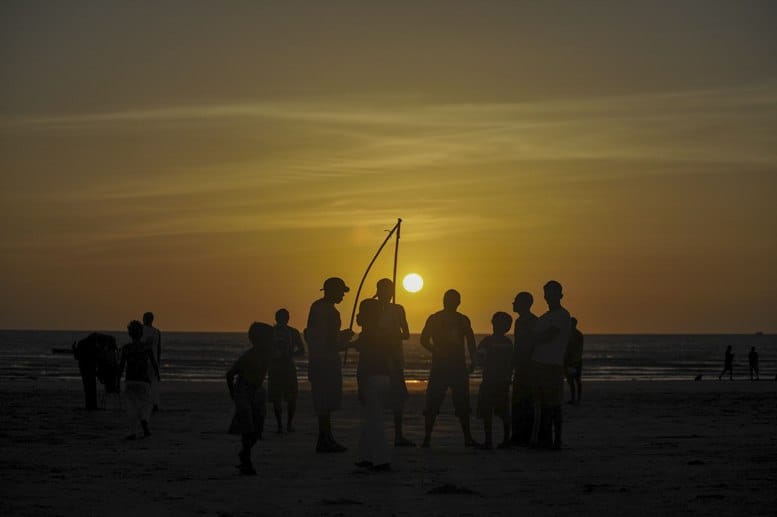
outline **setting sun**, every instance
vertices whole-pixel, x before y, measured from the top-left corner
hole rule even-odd
[[[403,280],[403,286],[406,291],[413,293],[417,292],[421,290],[423,286],[423,279],[419,274],[412,273],[405,276]]]

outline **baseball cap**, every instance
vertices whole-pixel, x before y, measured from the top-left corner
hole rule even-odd
[[[340,290],[344,292],[349,292],[350,288],[346,285],[344,279],[337,277],[331,277],[326,279],[321,290],[323,291]]]

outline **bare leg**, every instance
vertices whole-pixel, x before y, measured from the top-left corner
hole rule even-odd
[[[493,418],[491,414],[484,414],[483,417],[483,422],[485,438],[485,442],[483,444],[483,449],[489,449],[493,448],[493,433],[492,428]]]
[[[471,434],[470,423],[470,419],[468,414],[466,415],[459,416],[459,418],[465,441],[465,447],[476,447],[480,444],[474,440]]]
[[[431,435],[436,418],[436,414],[432,414],[428,412],[425,415],[425,433],[423,442],[421,447],[429,447],[430,445]]]
[[[296,412],[296,398],[293,398],[287,402],[287,413],[288,411],[287,420],[287,432],[293,432],[294,430],[292,423],[294,417]]]
[[[283,431],[282,422],[282,405],[280,401],[276,401],[278,402],[273,402],[275,416],[277,424],[277,432],[281,435]]]

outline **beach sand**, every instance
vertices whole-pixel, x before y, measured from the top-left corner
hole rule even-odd
[[[276,435],[273,414],[268,415],[265,437],[254,449],[253,457],[259,476],[239,477],[236,468],[239,437],[225,434],[233,409],[223,383],[162,383],[163,410],[151,418],[152,437],[127,443],[125,415],[110,398],[106,410],[89,413],[82,409],[83,398],[79,382],[52,379],[0,381],[0,514],[5,515],[329,515],[333,516],[368,515],[652,515],[777,515],[777,383],[772,381],[586,382],[582,406],[565,406],[564,450],[557,452],[520,449],[488,451],[466,450],[448,397],[437,423],[431,449],[393,448],[394,473],[368,473],[353,466],[360,425],[360,410],[351,384],[342,410],[334,415],[335,436],[351,449],[344,454],[314,454],[316,428],[306,381],[302,383],[295,434]],[[406,419],[406,435],[419,443],[423,433],[423,383],[412,384]],[[482,424],[473,418],[474,436],[482,437]],[[391,417],[386,414],[387,437],[393,437]]]

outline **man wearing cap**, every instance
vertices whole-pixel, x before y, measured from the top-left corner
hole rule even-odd
[[[347,448],[335,441],[331,430],[331,413],[340,408],[342,397],[342,377],[340,352],[347,347],[354,334],[350,329],[340,330],[341,322],[340,315],[335,306],[343,300],[344,294],[350,290],[342,278],[332,277],[325,281],[322,289],[324,296],[311,304],[304,336],[308,345],[309,359],[308,374],[314,406],[318,419],[319,431],[316,452],[322,453],[335,452],[344,452]]]

